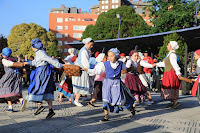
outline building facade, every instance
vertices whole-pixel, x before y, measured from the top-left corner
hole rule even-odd
[[[81,40],[82,34],[85,30],[85,28],[89,25],[95,25],[96,22],[99,14],[103,13],[101,12],[106,12],[111,9],[115,9],[119,7],[124,5],[133,7],[135,9],[136,13],[137,14],[141,15],[143,18],[147,23],[147,24],[152,25],[152,23],[150,23],[150,20],[148,14],[149,14],[148,10],[144,10],[142,9],[146,6],[152,5],[150,3],[142,2],[141,0],[137,1],[127,0],[99,0],[99,4],[91,6],[91,11],[87,12],[82,12],[81,9],[77,9],[76,7],[66,7],[63,5],[59,8],[52,8],[50,13],[49,14],[49,31],[51,31],[55,34],[57,39],[58,39],[58,43],[61,47],[62,49],[63,57],[67,56],[68,54],[69,43],[79,42]]]
[[[98,17],[98,14],[92,14],[92,12],[81,12],[81,9],[78,9],[74,7],[69,8],[62,5],[62,7],[60,8],[53,8],[51,9],[51,13],[49,13],[49,31],[51,31],[55,34],[57,39],[58,39],[58,45],[60,45],[62,49],[63,57],[67,56],[68,55],[67,50],[68,52],[69,45],[66,44],[70,43],[79,42],[81,39],[82,34],[87,26],[92,24],[93,25],[95,24]]]

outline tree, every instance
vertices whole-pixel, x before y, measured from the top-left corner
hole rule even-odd
[[[12,55],[14,56],[19,55],[34,55],[34,51],[31,48],[31,41],[36,38],[41,39],[42,42],[45,48],[46,46],[47,50],[47,54],[48,53],[48,49],[50,49],[50,46],[53,46],[55,49],[56,52],[58,48],[59,49],[57,46],[58,42],[55,36],[52,32],[47,32],[46,29],[45,29],[39,25],[32,23],[29,24],[23,23],[22,24],[14,26],[11,30],[11,34],[8,37],[8,47],[12,49],[13,53]],[[55,46],[51,45],[54,44]]]
[[[171,41],[177,41],[177,43],[179,44],[179,48],[180,49],[176,50],[176,54],[178,55],[180,61],[179,62],[182,67],[183,65],[185,61],[184,62],[185,56],[185,48],[187,45],[185,41],[184,42],[184,38],[176,33],[171,33],[173,34],[170,34],[166,36],[164,36],[163,46],[161,47],[159,51],[159,55],[158,60],[160,59],[161,60],[165,59],[164,58],[168,53],[167,46],[170,40]]]
[[[149,0],[150,3],[152,3],[152,6],[147,6],[148,10],[151,12],[150,16],[152,20],[152,23],[156,26],[152,28],[152,30],[154,33],[158,33],[163,32],[175,30],[186,28],[193,27],[196,8],[195,2],[190,1],[186,0],[185,1],[179,0]]]
[[[83,33],[82,39],[89,37],[91,37],[95,40],[114,39],[118,38],[119,19],[116,16],[116,14],[120,14],[121,18],[121,30],[120,37],[122,38],[135,36],[148,34],[150,29],[150,26],[148,26],[141,16],[135,13],[135,11],[132,7],[128,6],[122,6],[116,9],[111,9],[107,12],[101,13],[98,18],[96,23],[94,26],[92,25],[87,26],[86,30]]]

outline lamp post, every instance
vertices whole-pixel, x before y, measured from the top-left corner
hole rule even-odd
[[[116,14],[116,15],[119,20],[119,25],[118,34],[118,38],[120,38],[120,32],[121,20],[120,14]]]

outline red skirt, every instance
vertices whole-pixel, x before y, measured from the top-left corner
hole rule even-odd
[[[161,90],[161,96],[163,99],[170,100],[177,100],[179,97],[179,90],[180,82],[178,78],[178,77],[173,69],[170,70],[172,71],[164,72],[162,83]]]
[[[125,80],[125,84],[127,87],[128,88],[129,88],[133,96],[134,95],[143,95],[147,92],[147,88],[144,86],[139,78],[140,77],[136,74],[127,73],[126,76]]]

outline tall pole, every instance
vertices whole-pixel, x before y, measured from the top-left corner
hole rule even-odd
[[[120,33],[121,21],[121,16],[119,19],[119,25],[118,34],[118,38],[120,38]]]
[[[197,25],[197,17],[199,6],[199,0],[197,0],[197,5],[196,10],[194,23],[194,27],[198,26]]]

